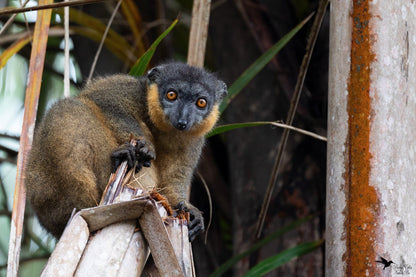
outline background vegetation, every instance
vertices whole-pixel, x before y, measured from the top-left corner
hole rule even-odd
[[[231,257],[244,252],[258,242],[254,234],[259,213],[272,170],[283,129],[267,125],[236,130],[210,137],[198,170],[209,185],[213,203],[212,224],[205,244],[201,236],[193,244],[198,277],[208,275]],[[267,214],[262,237],[274,234],[288,224],[299,222],[266,242],[248,255],[240,257],[233,269],[234,275],[241,276],[260,262],[296,245],[317,241],[323,238],[325,201],[325,142],[292,131],[285,150],[275,190]],[[205,67],[217,73],[229,86],[261,55],[318,7],[318,0],[271,1],[267,0],[219,0],[212,3]],[[186,61],[192,5],[192,1],[142,1],[124,0],[115,18],[94,71],[95,76],[129,71],[134,63],[160,34],[179,16],[179,23],[158,47],[152,60],[153,65],[172,59]],[[30,35],[36,18],[32,12],[17,15],[14,21],[0,37],[0,129],[0,275],[5,274],[10,228],[10,218],[16,172],[16,160],[23,115],[23,105],[27,80],[28,62],[31,48]],[[223,113],[221,124],[260,121],[282,121],[286,119],[311,26],[311,20],[241,92]],[[70,65],[71,81],[71,94],[76,94],[88,78],[100,40],[117,2],[107,1],[70,8],[71,53]],[[328,19],[324,18],[293,125],[325,136],[326,123],[327,62],[328,44]],[[63,10],[55,9],[52,16],[38,114],[39,121],[46,110],[56,99],[63,97]],[[37,276],[54,246],[54,240],[42,230],[28,206],[26,210],[20,276]],[[323,276],[323,248],[313,252],[286,263],[268,276]],[[196,177],[193,185],[191,201],[203,210],[207,220],[210,214],[208,200],[200,179]],[[19,48],[19,52],[7,60],[4,52]],[[9,16],[0,16],[0,25],[3,29]],[[19,5],[18,1],[8,1],[7,6]],[[309,215],[316,215],[305,220],[297,221]]]

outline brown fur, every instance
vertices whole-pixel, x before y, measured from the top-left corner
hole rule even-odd
[[[147,95],[147,99],[149,110],[149,115],[150,119],[155,126],[157,128],[162,131],[167,132],[172,131],[175,129],[174,128],[170,123],[166,117],[159,101],[159,94],[158,89],[156,84],[151,84],[149,87]]]
[[[85,88],[78,97],[62,100],[52,107],[36,131],[32,150],[29,157],[26,172],[26,178],[28,198],[42,225],[56,237],[60,237],[73,210],[94,206],[98,203],[111,172],[110,154],[120,145],[129,141],[131,134],[135,137],[145,137],[147,141],[153,145],[156,152],[156,158],[152,163],[158,173],[160,191],[174,206],[183,200],[190,209],[194,208],[188,201],[192,174],[198,162],[204,142],[204,136],[214,125],[218,117],[218,105],[206,119],[188,132],[182,132],[169,125],[159,104],[156,85],[149,86],[147,78],[138,79],[125,75],[116,75],[96,80]]]

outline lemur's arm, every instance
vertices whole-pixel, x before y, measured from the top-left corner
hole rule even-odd
[[[146,109],[145,99],[147,87],[147,81],[143,78],[136,78],[126,75],[117,75],[100,79],[88,86],[83,93],[81,97],[90,101],[98,111],[96,114],[101,114],[104,125],[108,126],[120,146],[114,150],[111,155],[112,169],[114,172],[125,159],[128,163],[129,168],[136,166],[136,171],[140,170],[142,166],[150,166],[151,160],[155,159],[155,151],[153,145],[147,138],[153,138],[146,125],[142,119],[143,113]],[[131,139],[137,140],[135,146],[130,143]]]
[[[204,138],[198,138],[182,137],[175,141],[175,137],[167,136],[161,136],[155,146],[158,151],[158,156],[154,163],[158,170],[159,181],[158,186],[159,192],[165,196],[169,202],[178,212],[182,210],[186,211],[190,213],[189,232],[190,239],[193,240],[198,233],[204,230],[204,222],[202,214],[198,209],[189,202],[191,183],[194,171],[197,165],[204,142]]]

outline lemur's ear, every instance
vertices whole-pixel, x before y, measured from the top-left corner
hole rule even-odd
[[[160,70],[162,66],[157,66],[159,67],[155,67],[151,69],[147,72],[147,78],[152,82],[157,82],[157,81],[160,77]]]
[[[222,100],[227,94],[228,93],[227,86],[223,81],[218,80],[216,91],[216,97],[217,101],[220,100]]]

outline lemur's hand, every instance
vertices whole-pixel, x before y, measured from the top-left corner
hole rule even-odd
[[[135,146],[130,143],[125,143],[114,150],[111,155],[112,169],[114,173],[123,161],[127,161],[128,169],[133,168],[136,164],[136,172],[140,171],[142,167],[150,167],[151,163],[151,160],[155,159],[155,154],[153,145],[144,139],[136,139],[136,144]]]
[[[179,213],[181,211],[185,211],[190,213],[190,221],[188,224],[188,232],[189,240],[192,242],[197,236],[198,235],[205,230],[204,224],[204,220],[201,211],[192,205],[183,201],[181,201],[176,205],[175,209],[177,209]]]

